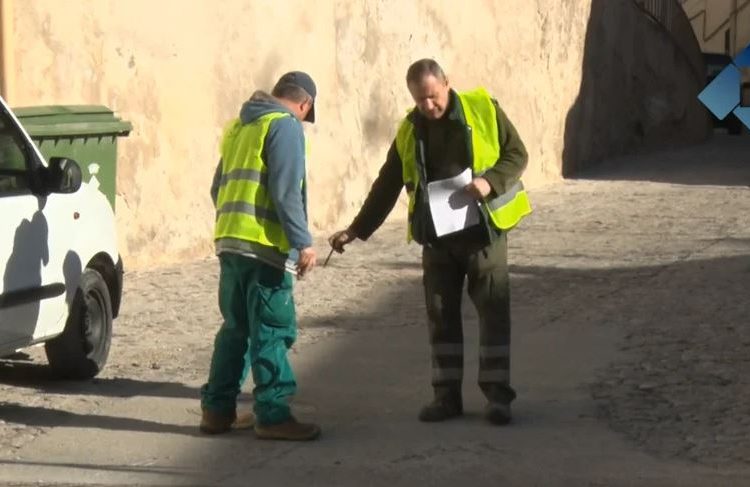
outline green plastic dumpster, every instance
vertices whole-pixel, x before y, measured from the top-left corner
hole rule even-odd
[[[53,106],[20,107],[11,109],[47,160],[53,157],[67,157],[75,160],[80,165],[83,175],[83,180],[88,182],[94,175],[99,182],[99,188],[106,196],[114,211],[115,205],[117,162],[117,138],[129,135],[133,125],[115,116],[112,110],[104,106],[90,105],[57,105]]]

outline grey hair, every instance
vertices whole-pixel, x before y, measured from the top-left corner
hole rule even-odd
[[[441,81],[445,81],[446,77],[444,72],[440,65],[433,59],[422,59],[415,62],[408,68],[406,78],[407,84],[416,83],[420,82],[424,78],[431,75]]]
[[[295,102],[302,103],[313,98],[307,91],[295,84],[285,83],[282,82],[275,85],[271,94],[275,97],[289,100]]]

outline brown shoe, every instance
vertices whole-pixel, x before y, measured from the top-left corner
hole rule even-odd
[[[293,417],[282,423],[276,424],[264,425],[256,423],[254,429],[256,436],[261,439],[295,441],[307,441],[317,439],[321,433],[319,426],[309,423],[299,423]]]
[[[238,414],[231,426],[231,429],[235,429],[240,430],[250,429],[254,427],[256,423],[256,418],[253,413],[248,411],[248,412]]]
[[[220,434],[225,433],[231,430],[232,426],[236,419],[236,413],[228,414],[221,414],[204,408],[202,411],[202,417],[199,428],[201,432],[208,434]]]

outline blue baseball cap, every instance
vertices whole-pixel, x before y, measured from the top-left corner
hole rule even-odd
[[[315,120],[315,100],[317,93],[316,86],[313,80],[307,73],[299,71],[293,71],[285,74],[278,80],[277,85],[282,84],[288,84],[298,86],[307,92],[312,98],[312,107],[304,120],[313,124]]]

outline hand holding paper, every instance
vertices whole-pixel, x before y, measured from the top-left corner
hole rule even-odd
[[[474,186],[476,180],[472,181],[472,169],[468,169],[456,177],[428,183],[427,188],[430,208],[437,237],[441,236],[468,228],[479,223],[479,208],[472,190],[467,190],[469,186]],[[476,188],[477,192],[481,192],[481,183],[478,183],[480,187]]]
[[[489,195],[491,191],[491,187],[488,181],[481,177],[477,177],[472,180],[464,189],[470,193],[475,199],[479,200],[483,199]]]

